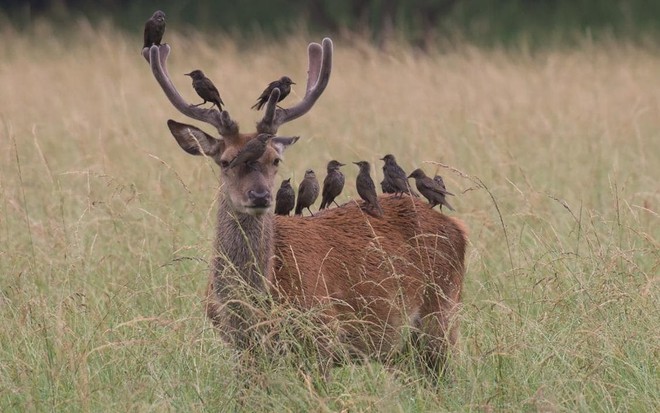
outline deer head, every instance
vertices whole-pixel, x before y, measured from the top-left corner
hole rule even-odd
[[[221,178],[224,183],[222,191],[234,211],[254,215],[261,215],[268,211],[273,201],[274,177],[285,148],[297,141],[299,137],[285,137],[275,136],[280,125],[302,116],[310,110],[327,86],[331,72],[333,43],[329,38],[324,38],[322,44],[312,43],[308,47],[309,62],[305,96],[302,101],[289,108],[279,108],[276,104],[280,95],[279,89],[274,89],[270,95],[265,110],[263,118],[257,123],[256,132],[244,134],[240,133],[238,125],[230,116],[228,111],[201,108],[186,102],[174,86],[167,71],[166,63],[171,49],[168,44],[156,45],[143,49],[143,56],[150,64],[153,74],[173,106],[186,116],[209,124],[215,127],[221,137],[215,138],[195,126],[171,120],[167,122],[169,129],[182,149],[191,154],[211,157],[220,167]],[[256,159],[229,168],[230,163],[245,149],[247,144],[260,134],[273,135],[262,154]]]

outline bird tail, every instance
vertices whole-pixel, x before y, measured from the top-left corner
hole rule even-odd
[[[449,210],[454,211],[456,210],[449,204],[449,202],[445,199],[443,202],[443,203]]]
[[[295,208],[295,215],[302,215],[302,206],[299,204],[297,204]]]

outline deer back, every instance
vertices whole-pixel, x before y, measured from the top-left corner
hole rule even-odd
[[[355,201],[339,207],[321,212],[310,218],[275,217],[274,258],[270,279],[273,291],[283,300],[305,308],[320,306],[328,319],[359,323],[361,331],[352,344],[362,351],[373,350],[375,340],[379,340],[378,350],[386,354],[400,340],[401,327],[405,325],[419,325],[420,321],[431,315],[446,327],[460,300],[463,279],[467,234],[463,222],[432,209],[417,198],[382,196],[378,199],[384,211],[383,217],[375,217],[363,212]]]

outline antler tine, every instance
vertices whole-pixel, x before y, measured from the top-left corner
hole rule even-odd
[[[308,47],[308,74],[306,86],[306,92],[302,101],[292,107],[287,109],[277,108],[276,104],[280,96],[280,92],[277,88],[272,91],[267,104],[264,116],[261,121],[257,124],[257,131],[260,133],[268,133],[275,134],[280,125],[302,116],[308,112],[313,106],[325,89],[329,81],[332,65],[333,44],[331,38],[324,38],[321,46],[317,43],[311,43]]]
[[[214,109],[205,109],[193,106],[184,100],[171,81],[167,69],[166,62],[171,49],[167,43],[160,45],[153,45],[149,48],[144,48],[142,54],[150,65],[154,76],[170,101],[175,108],[188,117],[204,122],[216,127],[221,136],[234,136],[238,134],[238,126],[230,117],[227,111],[220,112]]]

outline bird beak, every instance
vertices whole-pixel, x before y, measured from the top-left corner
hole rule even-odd
[[[386,159],[384,158],[379,158],[379,159],[384,161]]]
[[[344,166],[347,164],[339,163],[339,166]]]
[[[411,174],[407,177],[408,179],[412,178],[412,174]]]
[[[358,165],[359,165],[359,162],[353,162],[353,164]]]
[[[192,71],[191,73],[186,73],[183,75],[190,76],[191,76]]]

